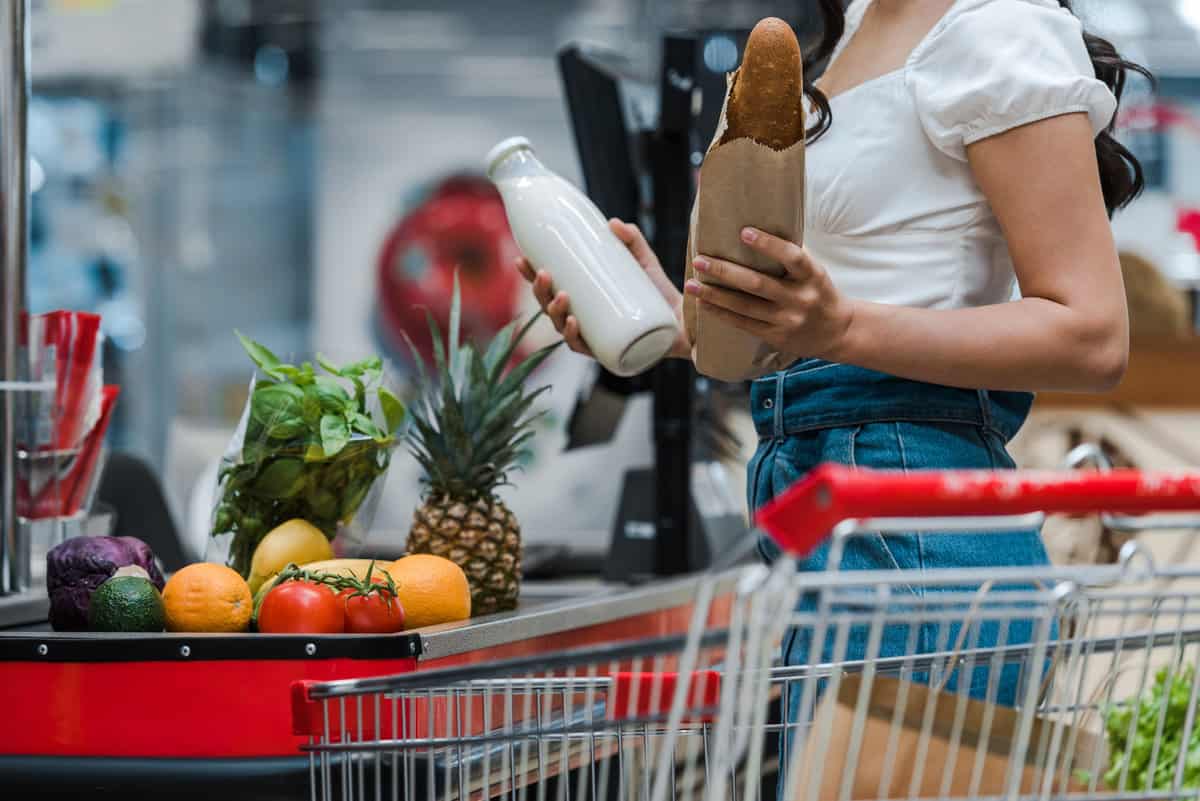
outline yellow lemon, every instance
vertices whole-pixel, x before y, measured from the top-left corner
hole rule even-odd
[[[253,555],[248,585],[252,593],[256,592],[268,578],[276,574],[290,563],[301,565],[333,558],[333,550],[330,542],[321,530],[302,519],[292,519],[281,524],[268,533],[259,543]]]

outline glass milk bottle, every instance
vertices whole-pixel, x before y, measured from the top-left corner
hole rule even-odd
[[[613,233],[597,207],[579,189],[546,168],[536,157],[528,140],[521,136],[500,141],[487,156],[487,172],[502,196],[510,226],[518,245],[535,269],[549,272],[556,291],[564,291],[570,296],[570,313],[576,317],[583,339],[604,368],[619,376],[631,376],[649,369],[669,352],[678,335],[678,323],[671,308],[623,243]]]

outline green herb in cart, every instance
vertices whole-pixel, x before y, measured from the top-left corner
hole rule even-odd
[[[219,500],[212,518],[212,541],[229,550],[217,557],[244,576],[248,576],[255,548],[265,535],[283,521],[299,518],[319,528],[331,541],[353,525],[364,535],[373,493],[382,484],[405,412],[402,402],[383,385],[383,364],[378,356],[338,367],[319,356],[320,373],[309,361],[298,365],[283,363],[271,350],[237,333],[241,343],[260,371],[232,447],[223,461],[219,476]]]

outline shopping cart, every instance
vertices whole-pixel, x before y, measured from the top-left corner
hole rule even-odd
[[[1200,783],[1200,748],[1190,751],[1200,679],[1200,602],[1191,601],[1200,568],[1155,563],[1146,545],[1130,542],[1117,566],[799,573],[791,560],[695,580],[694,618],[688,635],[404,676],[297,685],[294,697],[296,733],[309,738],[313,798],[753,799],[775,795],[771,768],[785,755],[782,790],[788,799],[947,798],[1038,798],[1136,799],[1192,797]],[[760,522],[790,553],[803,554],[832,532],[829,564],[836,566],[852,536],[914,536],[915,531],[1029,532],[1048,513],[1107,513],[1109,525],[1140,531],[1200,528],[1200,517],[1130,515],[1200,510],[1200,475],[1157,476],[1121,471],[1094,473],[880,473],[822,467],[761,514]],[[722,593],[734,594],[728,626],[710,627],[706,611]],[[809,663],[794,668],[777,664],[780,645],[810,649]]]
[[[671,772],[674,791],[702,792],[707,777],[704,766],[721,686],[720,670],[732,669],[726,645],[727,628],[710,628],[716,608],[727,609],[731,627],[767,631],[766,621],[758,619],[761,595],[754,591],[766,568],[694,578],[693,616],[688,634],[641,639],[494,663],[417,672],[408,675],[321,683],[301,682],[293,686],[294,734],[309,738],[311,796],[323,799],[459,799],[495,797],[529,799],[650,798],[654,776]]]

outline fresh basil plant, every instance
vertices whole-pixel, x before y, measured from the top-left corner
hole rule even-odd
[[[239,457],[224,463],[219,475],[220,500],[213,516],[211,536],[232,535],[227,563],[244,576],[248,575],[253,554],[260,540],[278,524],[297,518],[310,522],[333,540],[340,527],[352,521],[378,478],[385,474],[405,412],[403,403],[383,385],[383,361],[377,356],[338,367],[318,356],[319,373],[309,361],[298,365],[284,363],[266,347],[237,333],[242,345],[262,375],[252,390]]]

